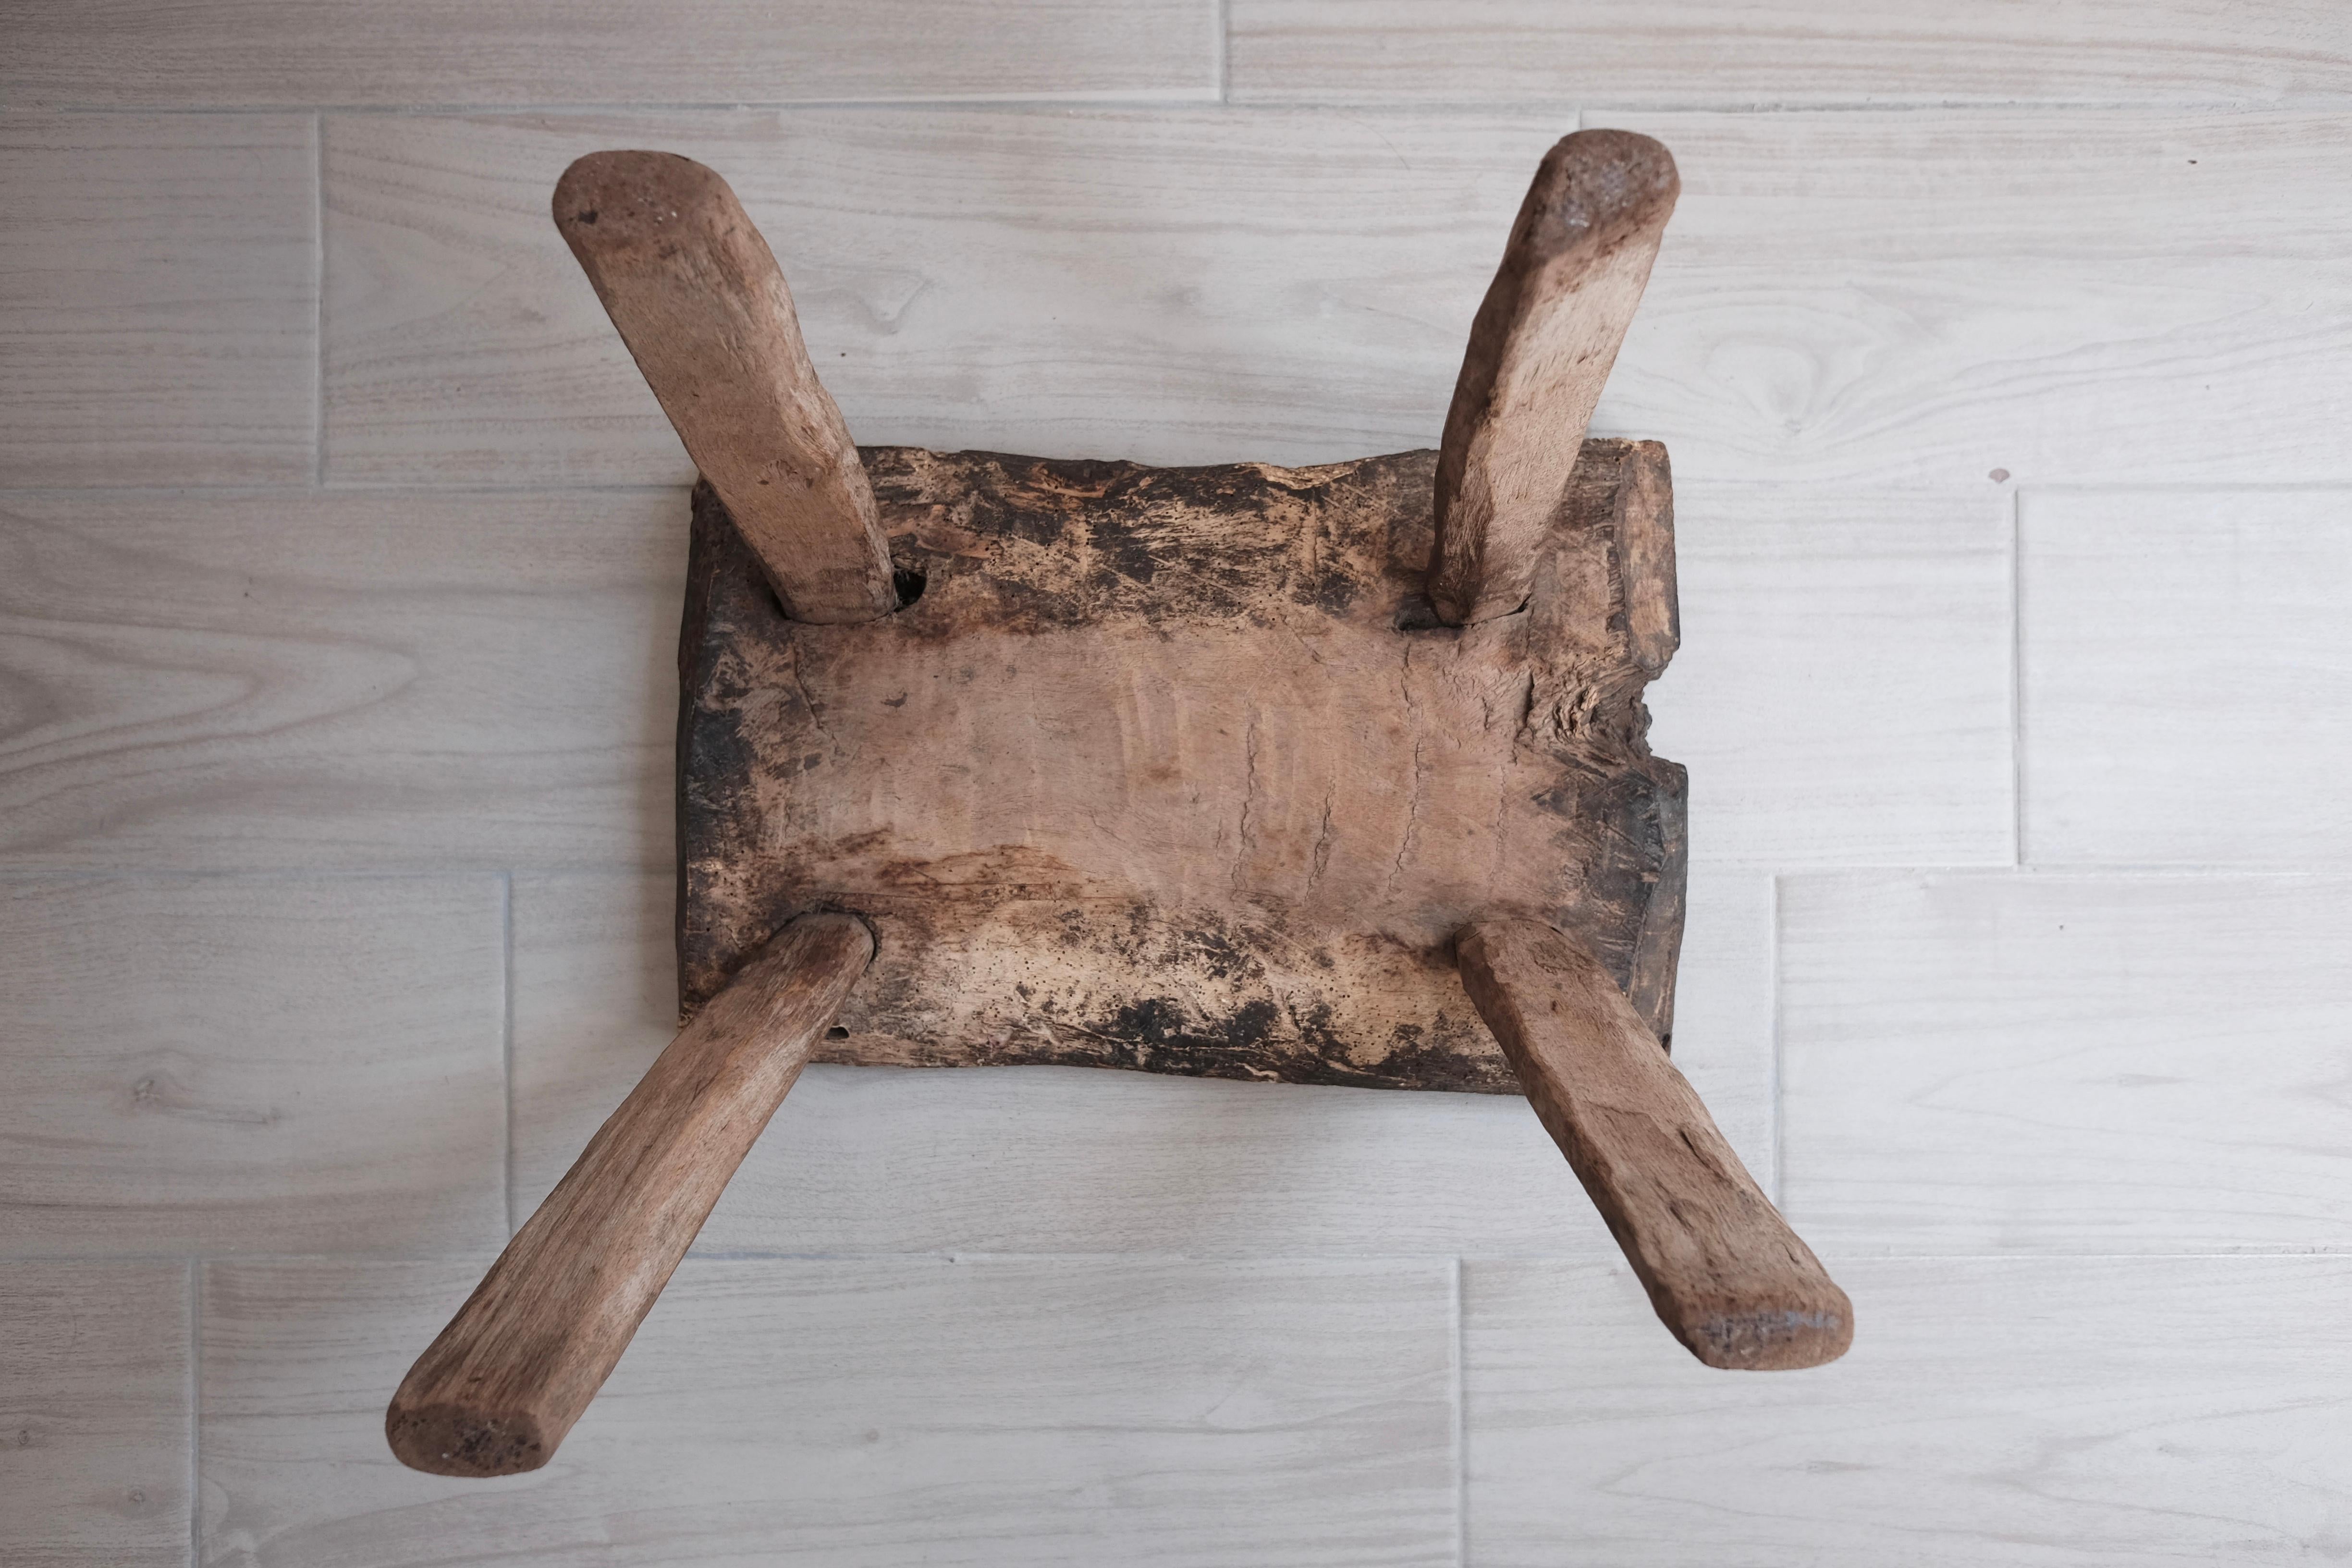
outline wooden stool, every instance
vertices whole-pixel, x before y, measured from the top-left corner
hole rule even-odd
[[[680,657],[678,951],[686,1026],[409,1373],[386,1415],[394,1454],[420,1470],[490,1477],[543,1465],[608,1374],[749,1149],[810,1059],[919,1067],[1068,1063],[1265,1080],[1527,1094],[1608,1223],[1668,1330],[1709,1366],[1772,1370],[1832,1361],[1851,1341],[1851,1304],[1759,1189],[1667,1057],[1685,872],[1684,771],[1649,753],[1642,693],[1677,646],[1670,476],[1658,443],[1582,439],[1679,192],[1673,159],[1649,138],[1602,130],[1566,137],[1543,160],[1475,321],[1439,448],[1311,468],[1151,468],[1127,463],[856,447],[808,360],[786,284],[768,247],[716,173],[668,153],[609,151],[575,162],[556,187],[555,219],[698,467]]]

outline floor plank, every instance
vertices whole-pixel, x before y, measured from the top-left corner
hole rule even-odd
[[[503,889],[497,879],[61,878],[0,879],[0,1252],[83,1255],[252,1250],[385,1251],[487,1244],[503,1236]]]
[[[682,495],[638,493],[0,496],[0,614],[10,617],[0,654],[0,861],[18,866],[344,867],[665,866],[671,856],[672,643],[683,574]],[[2011,858],[2007,531],[1997,497],[1686,485],[1678,503],[1685,647],[1652,695],[1657,749],[1692,770],[1696,857],[1702,868],[1886,863],[2004,864]]]
[[[1654,749],[1689,769],[1693,858],[1698,866],[2010,865],[2014,858],[2011,738],[2011,531],[2005,497],[1987,484],[1971,492],[1857,491],[1821,486],[1740,486],[1682,484],[1675,500],[1683,647],[1649,696]]]
[[[0,486],[172,485],[309,481],[315,461],[317,155],[310,116],[39,115],[0,114]],[[0,58],[16,54],[15,11]]]
[[[0,1317],[7,1340],[0,1353],[0,1556],[15,1568],[78,1568],[99,1562],[119,1568],[180,1568],[188,1561],[190,1513],[189,1269],[178,1263],[16,1261],[0,1271]]]
[[[411,0],[393,8],[359,0],[212,0],[199,7],[152,0],[19,0],[11,7],[9,59],[0,66],[0,97],[12,103],[83,107],[236,108],[294,105],[362,106],[764,103],[857,100],[1119,99],[1214,98],[1218,89],[1219,20],[1214,0],[995,0],[982,7],[940,0],[873,0],[777,5],[744,0],[509,0],[490,10],[458,0]]]
[[[2340,1306],[2352,1283],[2352,1258],[2301,1258],[1833,1260],[1857,1310],[1854,1347],[1842,1362],[1813,1371],[1747,1376],[1701,1368],[1665,1336],[1622,1266],[1475,1262],[1465,1265],[1467,1560],[1485,1568],[1803,1563],[1811,1568],[2144,1568],[2152,1564],[2248,1564],[2336,1557],[2352,1537],[2352,1490],[2342,1471],[2339,1411],[2352,1392],[2352,1334]]]
[[[1789,879],[1782,886],[1780,945],[1785,1195],[1791,1217],[1815,1244],[1838,1252],[2219,1252],[2352,1247],[2352,1144],[2344,1138],[2344,1042],[2352,1006],[2352,882],[2297,877],[1972,877],[1893,874]]]
[[[594,495],[0,495],[0,863],[21,866],[220,868],[669,864],[671,857],[674,647],[684,573],[687,499],[681,491]]]
[[[706,1251],[828,1254],[929,1251],[1180,1252],[1189,1255],[1614,1253],[1606,1230],[1524,1100],[1513,1098],[1233,1083],[1076,1068],[931,1071],[810,1068],[714,1211],[700,1244]],[[532,1211],[673,1034],[676,992],[670,879],[524,876],[515,888],[515,1213]],[[1759,1180],[1771,1180],[1769,885],[1756,876],[1696,879],[1678,1002],[1675,1055]]]
[[[1601,107],[1763,107],[2052,103],[2247,104],[2352,100],[2352,27],[2330,0],[2258,0],[2221,9],[2186,0],[2094,0],[2060,6],[2018,5],[1993,0],[1789,0],[1765,8],[1738,0],[1583,0],[1570,7],[1533,0],[1232,0],[1230,89],[1235,100],[1373,104],[1555,100]]]
[[[2352,178],[2351,120],[2334,114],[2086,113],[2046,110],[1799,114],[1591,114],[1583,119],[1659,136],[1679,161],[1684,194],[1602,405],[1607,430],[1664,439],[1684,479],[1880,478],[1899,482],[1980,483],[1996,469],[2022,480],[2116,484],[2337,479],[2352,459],[2332,437],[2352,411],[2352,208],[2311,198]]]
[[[2021,498],[2022,732],[2026,855],[2034,863],[2267,865],[2294,868],[2352,863],[2352,799],[2341,786],[2342,761],[2352,752],[2352,492],[2246,489],[2191,492],[2038,492]]]
[[[1360,113],[1170,110],[814,110],[786,114],[333,119],[327,127],[327,464],[331,478],[363,482],[668,482],[685,459],[546,216],[547,195],[568,159],[599,145],[661,145],[710,162],[738,185],[792,278],[815,357],[859,439],[1181,462],[1331,460],[1434,442],[1474,309],[1538,153],[1570,125],[1559,110]],[[2326,480],[2352,475],[2339,431],[2352,416],[2352,214],[2308,195],[2352,180],[2347,120],[2329,114],[2194,115],[2050,110],[1599,116],[1663,137],[1681,163],[1685,194],[1595,428],[1667,440],[1679,479],[1982,487],[1996,468],[2022,481]]]
[[[569,160],[598,146],[656,146],[699,158],[728,176],[779,254],[817,364],[858,440],[1173,462],[1329,460],[1436,443],[1471,317],[1535,160],[1573,115],[1472,115],[1424,121],[1178,110],[1002,111],[934,109],[586,117],[331,119],[327,127],[327,462],[331,478],[366,482],[671,482],[691,472],[678,445],[548,216],[549,193]]]
[[[929,1259],[687,1261],[596,1402],[545,1470],[495,1482],[457,1482],[402,1470],[383,1446],[381,1410],[406,1363],[476,1281],[476,1262],[347,1265],[299,1259],[209,1267],[205,1285],[202,1410],[203,1560],[210,1565],[541,1563],[1102,1564],[1452,1564],[1454,1542],[1453,1275],[1450,1263]]]

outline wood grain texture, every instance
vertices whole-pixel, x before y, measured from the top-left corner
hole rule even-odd
[[[1673,666],[1649,693],[1654,749],[1685,763],[1691,777],[1694,867],[1776,869],[1863,865],[2011,865],[2015,852],[2011,521],[2006,492],[1983,482],[1944,491],[1892,490],[1823,485],[1680,484],[1675,500],[1676,572],[1685,637]]]
[[[1587,0],[1570,7],[1532,0],[1455,0],[1441,7],[1403,0],[1234,0],[1230,10],[1230,93],[1235,100],[1373,104],[1543,100],[1593,106],[1761,108],[2044,102],[2233,105],[2352,99],[2352,33],[2329,0],[2257,0],[2221,10],[2186,0],[2095,0],[2057,7],[1965,0],[1792,0],[1763,9],[1737,0]]]
[[[1596,959],[1550,927],[1525,920],[1486,920],[1470,923],[1458,941],[1463,984],[1515,1066],[1531,1102],[1610,1227],[1668,1330],[1704,1363],[1730,1370],[1783,1370],[1817,1366],[1844,1353],[1854,1333],[1852,1304],[1744,1169],[1701,1101]]]
[[[2336,1551],[2345,1515],[2339,1410],[2352,1389],[2352,1336],[2342,1310],[2352,1267],[2343,1257],[1846,1259],[1836,1264],[1868,1324],[1847,1358],[1800,1379],[1740,1380],[1731,1399],[1721,1378],[1685,1361],[1645,1354],[1640,1289],[1621,1265],[1469,1262],[1464,1267],[1466,1560],[1486,1568],[1717,1568],[1726,1563],[1801,1563],[1824,1568],[1975,1568],[1989,1563],[2050,1568],[2296,1561]]]
[[[1664,440],[1681,479],[1840,479],[1911,485],[1981,484],[1998,468],[2020,481],[2136,485],[2260,473],[2267,483],[2342,478],[2350,463],[2321,433],[2352,414],[2352,259],[2336,268],[2352,212],[2307,195],[2352,177],[2352,153],[2335,114],[1991,110],[1805,115],[1594,113],[1584,123],[1641,130],[1676,150],[1684,196],[1596,427]]]
[[[47,1254],[415,1250],[492,1243],[503,1235],[503,896],[495,878],[163,877],[77,878],[0,878],[0,1070],[10,1089],[0,1103],[0,1252]]]
[[[568,168],[551,199],[555,222],[701,473],[721,498],[793,618],[832,625],[872,619],[898,607],[888,549],[880,531],[873,493],[841,416],[812,367],[788,288],[772,253],[721,176],[691,160],[664,153],[615,151],[587,154]]]
[[[636,482],[689,473],[654,403],[577,285],[544,216],[544,194],[571,157],[603,144],[664,145],[725,170],[794,281],[814,360],[861,440],[1185,462],[1327,463],[1429,443],[1439,430],[1473,312],[1531,164],[1565,128],[1560,111],[1352,112],[817,110],[793,115],[329,120],[327,472],[365,482]],[[1817,480],[1906,488],[1983,485],[1990,470],[2065,483],[2338,482],[2352,478],[2352,216],[2309,195],[2352,184],[2352,149],[2333,115],[1980,110],[1819,114],[1591,114],[1672,146],[1685,184],[1675,218],[1593,430],[1664,441],[1678,481]]]
[[[1454,983],[1450,938],[1474,911],[1524,911],[1575,928],[1661,1033],[1669,1033],[1684,874],[1681,769],[1649,753],[1642,658],[1669,585],[1630,583],[1629,564],[1655,566],[1671,521],[1645,515],[1640,551],[1621,550],[1617,487],[1572,485],[1527,615],[1460,630],[1433,626],[1423,592],[1433,454],[1422,452],[1297,471],[1255,465],[1198,469],[867,448],[898,558],[929,584],[906,611],[860,626],[805,626],[782,618],[715,496],[699,489],[680,664],[680,988],[694,1008],[767,931],[810,908],[856,909],[887,932],[873,980],[850,1001],[832,1059],[908,1066],[1087,1065],[1261,1079],[1510,1092],[1517,1087]],[[1595,468],[1622,477],[1626,443],[1594,443]]]
[[[662,146],[724,171],[791,278],[814,361],[860,440],[1178,463],[1332,461],[1435,442],[1477,301],[1534,163],[1571,122],[1558,110],[1419,120],[1092,107],[1043,112],[952,109],[478,117],[375,116],[327,119],[327,462],[330,478],[361,482],[690,483],[692,468],[546,221],[546,193],[572,159],[601,146]]]
[[[1435,483],[1435,533],[1428,590],[1441,619],[1457,626],[1513,613],[1527,602],[1546,536],[1579,459],[1583,436],[1645,285],[1680,184],[1672,158],[1662,144],[1635,133],[1597,130],[1565,136],[1542,159],[1506,243],[1504,258],[1477,311],[1445,422]],[[1625,492],[1671,491],[1664,447],[1646,442],[1625,459],[1654,470],[1647,487],[1627,484]]]
[[[1790,879],[1783,885],[1781,921],[1785,1205],[1792,1219],[1824,1249],[1955,1253],[2228,1252],[2352,1247],[2352,1154],[2342,1134],[2343,1041],[2352,984],[2341,958],[2352,938],[2352,884],[2340,878],[2103,876],[1982,877],[1888,873]]]
[[[309,482],[314,463],[316,151],[309,116],[220,117],[10,114],[0,117],[0,487]],[[17,13],[12,7],[0,56],[17,56]]]
[[[195,7],[149,0],[20,0],[10,8],[10,54],[0,65],[0,91],[12,105],[238,108],[315,104],[398,109],[434,104],[740,103],[940,98],[1211,98],[1217,91],[1217,12],[1202,0],[1003,0],[982,8],[944,0],[833,0],[782,5],[740,0],[513,0],[491,14],[460,0],[410,0],[393,9],[355,0],[213,0]]]
[[[530,1476],[463,1486],[404,1469],[382,1447],[378,1402],[406,1352],[471,1285],[477,1265],[462,1260],[352,1268],[316,1259],[212,1266],[202,1308],[204,1558],[236,1568],[473,1564],[493,1556],[528,1568],[730,1560],[861,1568],[950,1562],[982,1568],[1129,1563],[1171,1568],[1446,1568],[1454,1562],[1453,1277],[1444,1259],[1202,1262],[1152,1258],[688,1260],[558,1462]]]
[[[2352,751],[2352,631],[2343,609],[2352,592],[2352,491],[2281,491],[2249,486],[2224,490],[2092,494],[2037,491],[2021,498],[2021,692],[2024,858],[2035,865],[2247,865],[2291,869],[2352,865],[2352,801],[2341,786],[2343,761]],[[2256,779],[2265,808],[2247,811],[2248,788]]]
[[[1064,1068],[939,1073],[818,1064],[805,1072],[705,1224],[695,1249],[718,1254],[1174,1253],[1188,1256],[1613,1256],[1616,1247],[1522,1096],[1380,1093]],[[516,878],[513,897],[513,1212],[530,1213],[676,1032],[675,878],[536,873]],[[1676,1000],[1675,1058],[1746,1164],[1762,1178],[1772,1170],[1770,885],[1763,876],[1694,877]]]
[[[873,934],[853,916],[813,913],[786,925],[686,1027],[609,1120],[399,1386],[384,1418],[389,1446],[404,1465],[436,1474],[476,1478],[518,1473],[544,1466],[612,1371],[736,1169],[809,1059],[810,1049],[874,954]]]
[[[0,1367],[0,1554],[15,1568],[77,1568],[95,1561],[133,1568],[182,1568],[188,1561],[192,1412],[189,1398],[190,1270],[179,1262],[15,1261],[0,1271],[0,1321],[7,1326]]]
[[[684,572],[683,493],[489,495],[135,494],[0,496],[0,864],[65,868],[443,868],[531,865],[665,865],[672,859],[671,753],[677,604]]]

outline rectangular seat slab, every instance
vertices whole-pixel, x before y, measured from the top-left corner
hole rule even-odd
[[[1675,647],[1671,487],[1655,443],[1586,441],[1522,610],[1463,628],[1438,626],[1425,597],[1436,453],[1421,450],[1295,470],[1254,463],[1190,469],[896,447],[863,448],[908,604],[880,621],[831,626],[791,622],[713,490],[697,489],[680,665],[678,943],[683,1008],[689,1017],[786,921],[817,908],[866,916],[879,947],[819,1059],[908,1066],[1060,1064],[1364,1087],[1519,1092],[1517,1079],[1463,992],[1451,944],[1472,918],[1527,915],[1579,937],[1668,1040],[1685,881],[1684,771],[1649,753],[1642,692]]]

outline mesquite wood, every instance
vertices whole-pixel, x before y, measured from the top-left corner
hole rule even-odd
[[[556,223],[699,469],[725,500],[785,605],[802,622],[853,622],[887,614],[898,602],[869,485],[840,414],[810,363],[787,285],[772,252],[722,178],[698,163],[660,152],[610,152],[585,155],[566,171],[552,199]]]
[[[800,625],[777,612],[715,496],[698,494],[681,658],[679,946],[684,998],[695,1005],[779,922],[814,907],[858,910],[884,933],[874,972],[851,997],[824,1059],[915,1066],[1051,1063],[1378,1087],[1517,1092],[1517,1081],[1460,990],[1451,942],[1467,919],[1521,912],[1575,931],[1630,991],[1655,1032],[1669,1035],[1684,880],[1684,772],[1649,753],[1642,691],[1675,646],[1670,486],[1655,443],[1591,441],[1548,540],[1527,613],[1458,629],[1435,624],[1423,595],[1434,454],[1423,451],[1297,470],[1249,464],[1194,470],[877,447],[865,453],[901,563],[926,574],[922,595],[892,617],[849,627]]]
[[[868,928],[848,914],[814,914],[790,923],[664,1052],[497,1261],[476,1291],[406,1375],[386,1415],[387,1436],[395,1456],[414,1468],[467,1478],[510,1474],[543,1465],[608,1375],[745,1154],[781,1103],[875,949]]]
[[[1589,953],[1549,926],[1523,919],[1474,921],[1458,943],[1464,985],[1508,1056],[1538,1114],[1608,1224],[1665,1325],[1702,1363],[1726,1369],[1775,1370],[1815,1366],[1843,1354],[1853,1336],[1851,1302],[1757,1186],[1690,1087],[1618,988]]]
[[[1685,874],[1683,771],[1649,753],[1642,693],[1677,647],[1671,474],[1657,443],[1580,438],[1645,281],[1679,184],[1664,147],[1623,132],[1567,137],[1544,159],[1474,327],[1440,448],[1291,470],[1256,463],[1188,469],[896,447],[858,450],[813,371],[775,259],[719,175],[667,153],[601,153],[578,161],[557,187],[555,219],[698,466],[679,666],[679,962],[685,1027],[404,1380],[386,1416],[394,1452],[416,1468],[481,1477],[542,1465],[607,1375],[751,1144],[809,1058],[919,1066],[1065,1062],[1215,1076],[1528,1094],[1677,1337],[1712,1366],[1810,1366],[1843,1352],[1850,1305],[1754,1185],[1668,1058]]]
[[[1430,595],[1442,619],[1458,625],[1511,613],[1527,599],[1536,562],[1583,433],[1641,298],[1680,187],[1675,163],[1662,144],[1632,132],[1601,130],[1566,136],[1544,158],[1511,231],[1503,262],[1474,321],[1464,363],[1448,413],[1435,491],[1436,545],[1431,563]]]

